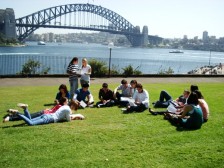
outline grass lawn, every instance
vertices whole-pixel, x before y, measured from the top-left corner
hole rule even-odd
[[[26,126],[23,121],[0,123],[0,168],[13,167],[19,168],[30,167],[83,167],[88,168],[97,167],[102,168],[107,167],[116,168],[125,167],[129,168],[146,167],[166,168],[181,167],[223,167],[224,147],[224,83],[198,83],[199,87],[210,107],[210,117],[207,123],[203,124],[202,129],[192,131],[178,130],[160,115],[156,116],[151,115],[148,111],[141,113],[123,114],[117,106],[109,108],[91,108],[81,109],[77,111],[88,118],[85,120],[80,120],[64,123],[60,123],[37,126]],[[18,87],[0,87],[0,117],[4,116],[8,108],[17,108],[16,104],[20,102],[29,104],[29,110],[35,112],[47,108],[44,104],[52,103],[58,90],[58,86],[22,86]],[[157,83],[150,84],[146,83],[142,85],[150,93],[150,104],[158,99],[160,91],[165,89],[175,98],[181,94],[185,88],[189,88],[190,83],[167,84]],[[93,84],[90,88],[96,102],[98,99],[98,91],[101,85],[97,84]],[[113,89],[118,85],[112,84],[108,86]]]

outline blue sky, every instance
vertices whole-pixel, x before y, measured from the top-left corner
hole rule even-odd
[[[185,35],[192,39],[195,35],[202,39],[202,31],[208,31],[209,36],[224,37],[224,24],[223,20],[224,16],[224,0],[137,0],[69,0],[1,0],[0,9],[13,8],[15,12],[16,18],[22,17],[38,11],[43,9],[55,6],[67,4],[88,3],[99,5],[103,7],[107,8],[117,13],[123,17],[135,26],[140,26],[141,30],[145,24],[148,26],[150,35],[157,35],[161,37],[168,38],[181,38]],[[57,29],[59,30],[49,29],[39,29],[34,33],[42,33],[47,32],[62,33],[73,32],[76,30],[65,30]]]

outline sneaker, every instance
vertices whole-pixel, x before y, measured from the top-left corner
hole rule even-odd
[[[121,111],[127,111],[127,108],[122,108]]]
[[[88,107],[93,108],[94,106],[95,105],[92,104],[88,105]]]
[[[7,112],[13,114],[14,114],[20,111],[17,110],[15,109],[8,109]]]
[[[6,117],[3,119],[3,123],[8,122],[10,118],[8,115],[7,117]]]
[[[158,113],[153,111],[150,107],[149,110],[149,112],[153,115],[157,115]]]
[[[28,106],[28,104],[18,103],[17,106],[23,108],[27,108]]]

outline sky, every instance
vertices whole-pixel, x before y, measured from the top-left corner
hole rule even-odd
[[[216,36],[217,38],[224,37],[224,0],[1,0],[0,9],[13,8],[15,13],[15,17],[17,18],[25,16],[46,8],[68,4],[88,3],[101,6],[109,9],[117,13],[129,21],[132,25],[136,26],[140,26],[141,31],[144,25],[148,26],[149,35],[157,35],[164,38],[182,38],[185,34],[189,39],[197,36],[201,40],[203,31],[207,31],[209,36]],[[71,33],[76,30],[49,29],[43,28],[35,31],[34,33],[46,33],[50,32],[57,33]]]

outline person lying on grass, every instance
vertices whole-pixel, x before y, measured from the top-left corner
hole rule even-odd
[[[48,114],[55,113],[63,104],[64,99],[59,99],[58,103],[59,101],[59,103],[50,109],[47,109],[32,113],[30,115],[32,119],[40,116],[44,114]],[[11,115],[7,114],[3,119],[3,122],[12,121],[17,121],[22,119],[17,115]],[[20,106],[20,104],[17,105]]]
[[[53,123],[65,121],[69,122],[70,121],[75,119],[77,118],[73,115],[71,115],[73,110],[77,109],[77,104],[75,101],[71,101],[70,104],[70,108],[68,105],[68,99],[66,98],[62,98],[63,106],[60,107],[55,113],[49,114],[44,114],[40,116],[33,119],[31,119],[31,117],[27,107],[29,106],[26,104],[18,104],[19,106],[20,107],[24,109],[24,114],[19,113],[18,110],[13,109],[9,109],[8,112],[12,114],[17,115],[29,125],[31,126],[35,125],[39,125]]]

